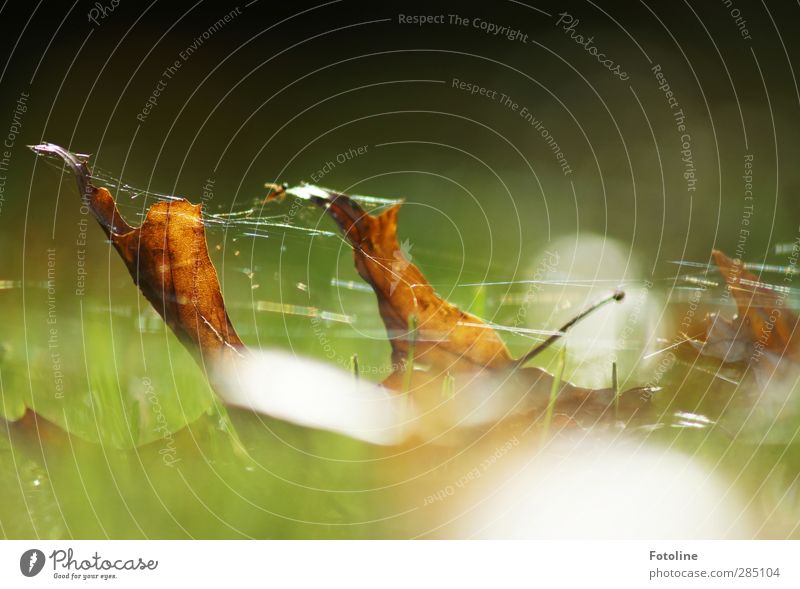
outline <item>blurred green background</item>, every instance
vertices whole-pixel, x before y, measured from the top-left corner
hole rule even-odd
[[[246,211],[272,218],[256,238],[244,223],[208,227],[208,243],[235,327],[249,346],[281,348],[345,367],[357,353],[364,378],[377,381],[389,371],[389,348],[373,297],[355,273],[349,248],[335,235],[312,235],[309,229],[336,230],[317,210],[290,201],[261,207],[266,182],[315,182],[344,192],[405,199],[399,230],[411,256],[442,295],[495,324],[553,330],[598,295],[622,284],[631,295],[627,304],[609,309],[568,340],[568,377],[587,386],[608,386],[612,356],[628,386],[649,381],[654,365],[644,358],[674,337],[690,293],[676,259],[706,264],[714,247],[756,263],[784,264],[798,231],[798,90],[793,68],[799,53],[788,26],[798,10],[783,3],[737,2],[753,39],[744,39],[724,3],[692,2],[679,6],[625,2],[447,3],[293,3],[155,2],[149,5],[122,0],[104,16],[94,2],[39,5],[11,1],[3,9],[0,133],[16,129],[8,153],[0,221],[0,347],[0,383],[6,435],[0,436],[0,535],[15,537],[409,537],[432,528],[416,499],[447,461],[422,449],[413,458],[217,405],[204,375],[140,295],[94,221],[83,213],[73,179],[30,152],[25,145],[49,141],[90,156],[94,173],[109,181],[129,222],[135,223],[160,194],[184,196],[215,216]],[[739,484],[768,524],[762,536],[796,535],[799,453],[794,412],[769,437],[664,427],[650,436],[700,457]],[[678,364],[665,379],[660,416],[675,407],[723,417],[738,390],[704,372]],[[697,189],[688,191],[681,135],[652,67],[660,65],[686,117]],[[556,22],[563,11],[580,21],[574,28],[630,73],[625,82],[610,74]],[[475,27],[449,24],[450,13],[520,30],[526,40],[511,40]],[[530,348],[536,339],[519,330],[502,333],[515,356]],[[523,117],[525,110],[541,122],[569,164],[567,176],[547,139]],[[29,421],[16,422],[28,407],[71,434],[67,436]],[[443,15],[444,24],[400,24],[398,14]],[[703,293],[701,311],[719,310],[721,287]],[[542,277],[536,272],[546,252],[558,252],[560,264]],[[745,198],[744,160],[753,157],[752,201]],[[178,468],[163,465],[167,442],[181,460]],[[551,280],[526,301],[529,280]],[[454,86],[471,83],[493,98]]]

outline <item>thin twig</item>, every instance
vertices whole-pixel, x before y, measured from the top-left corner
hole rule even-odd
[[[623,290],[617,290],[607,297],[595,303],[587,309],[566,323],[554,334],[519,359],[514,364],[515,368],[519,368],[546,349],[562,336],[569,329],[578,322],[606,304],[612,301],[622,301],[625,295]]]

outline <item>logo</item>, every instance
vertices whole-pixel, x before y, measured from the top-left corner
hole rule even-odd
[[[40,573],[44,566],[45,562],[45,556],[43,552],[37,549],[30,549],[23,553],[20,559],[20,569],[23,575],[27,577],[33,577]]]

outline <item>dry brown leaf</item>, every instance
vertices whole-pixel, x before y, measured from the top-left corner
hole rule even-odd
[[[468,396],[470,406],[477,407],[488,397],[500,397],[493,418],[502,419],[507,411],[541,414],[549,398],[555,377],[546,371],[535,367],[521,368],[493,328],[477,317],[461,310],[438,295],[419,269],[405,255],[397,237],[397,219],[400,205],[396,204],[377,216],[371,215],[347,195],[331,193],[326,197],[312,195],[311,199],[335,220],[352,246],[357,271],[372,287],[378,299],[379,310],[391,341],[395,370],[383,383],[395,391],[408,390],[413,394],[423,414],[431,414],[447,405],[437,393],[443,390],[445,379],[452,379],[453,397]],[[631,389],[617,396],[613,390],[583,388],[562,380],[559,388],[556,407],[559,411],[596,417],[605,413],[613,406],[629,415],[647,403],[654,389]],[[422,365],[430,370],[413,370],[409,379],[405,360],[413,337],[414,347],[414,366]],[[417,327],[414,333],[409,333],[409,319],[413,315]],[[616,292],[609,300],[620,300],[623,296]]]
[[[410,336],[414,337],[415,362],[453,371],[469,369],[510,367],[513,361],[505,345],[493,329],[477,317],[461,310],[438,295],[415,264],[408,259],[397,239],[397,218],[401,204],[396,204],[377,216],[370,215],[353,200],[343,194],[331,194],[330,198],[312,197],[317,204],[325,208],[338,225],[352,246],[356,268],[361,277],[371,285],[378,299],[380,313],[389,335],[393,351],[392,358],[395,366],[401,366],[408,353]],[[415,333],[409,334],[409,319],[412,315],[416,324]]]
[[[148,300],[189,351],[201,362],[218,361],[232,354],[240,355],[244,347],[227,315],[216,272],[208,254],[200,205],[193,205],[182,199],[158,202],[150,207],[141,226],[136,229],[127,224],[118,212],[112,194],[105,188],[92,186],[90,173],[85,162],[79,161],[75,155],[57,146],[48,144],[50,152],[59,155],[73,168],[82,197],[122,258],[135,282]]]
[[[413,412],[426,418],[404,429],[436,437],[438,432],[455,426],[486,425],[521,415],[541,416],[548,404],[554,377],[542,369],[520,367],[492,327],[439,297],[420,271],[404,254],[397,239],[398,204],[376,217],[368,214],[348,196],[333,194],[328,198],[312,197],[318,205],[325,207],[353,245],[357,272],[373,287],[392,345],[395,371],[383,384],[396,391],[411,387],[421,394]],[[231,402],[304,423],[326,424],[322,427],[374,440],[375,434],[356,433],[357,428],[322,420],[311,405],[285,407],[293,390],[264,389],[261,375],[256,382],[240,383],[242,374],[262,371],[250,353],[244,362],[223,362],[232,358],[241,361],[245,348],[228,318],[215,269],[208,255],[201,207],[180,199],[155,203],[150,207],[140,228],[131,227],[122,219],[108,190],[93,186],[87,165],[62,148],[47,144],[36,149],[60,155],[74,170],[82,196],[124,261],[135,283],[190,352],[202,363],[234,370],[236,385],[257,385],[257,391],[243,399],[238,387],[217,391]],[[556,411],[595,416],[606,414],[616,399],[626,411],[630,400],[640,397],[638,388],[618,398],[612,389],[594,390],[560,382]],[[397,440],[404,419],[388,399],[389,439]],[[452,402],[440,403],[441,395],[429,395],[430,390],[441,391],[444,379],[454,379]],[[407,372],[406,357],[413,348],[413,365],[432,369]],[[380,398],[379,389],[366,395]],[[273,371],[266,379],[273,379],[278,372]],[[309,398],[318,396],[318,386]]]
[[[737,307],[737,315],[730,320],[719,313],[713,313],[706,316],[702,328],[702,334],[696,339],[690,337],[691,346],[704,356],[717,359],[725,364],[739,363],[751,366],[759,380],[767,379],[781,360],[788,359],[796,363],[800,360],[800,339],[795,334],[799,317],[785,304],[785,293],[763,282],[745,267],[740,259],[732,259],[719,250],[712,250],[712,257],[721,273]]]
[[[748,333],[754,343],[761,342],[765,350],[797,361],[800,357],[800,342],[794,337],[798,319],[794,312],[784,304],[784,299],[778,291],[767,287],[759,278],[744,268],[741,260],[733,260],[718,250],[713,250],[712,255],[737,305],[739,318],[747,321]]]

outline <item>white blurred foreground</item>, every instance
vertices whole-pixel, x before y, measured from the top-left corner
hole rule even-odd
[[[217,384],[216,389],[226,402],[241,407],[304,426],[336,432],[370,443],[386,445],[399,443],[405,436],[406,416],[414,414],[405,399],[375,384],[357,379],[354,375],[330,365],[298,357],[286,352],[261,350],[240,360],[229,362],[218,368],[214,378]]]
[[[736,493],[705,464],[692,457],[621,434],[615,436],[578,430],[557,435],[541,446],[541,437],[513,445],[501,462],[480,476],[480,480],[459,491],[435,507],[446,520],[456,521],[457,537],[500,538],[674,538],[698,539],[753,538],[756,531]],[[503,397],[503,403],[489,401],[488,413],[474,397],[480,388],[489,400],[498,392],[497,383],[482,382],[451,408],[452,399],[440,402],[447,416],[443,423],[437,410],[414,404],[408,396],[397,394],[329,365],[278,351],[259,351],[220,369],[215,376],[218,391],[228,403],[308,427],[336,432],[370,443],[386,445],[399,444],[413,434],[439,439],[429,426],[471,426],[498,418],[498,409],[518,408],[520,397]]]
[[[281,351],[259,350],[240,357],[226,358],[224,364],[218,366],[213,377],[215,389],[227,403],[304,426],[340,433],[366,442],[383,445],[399,444],[412,436],[447,444],[459,439],[459,432],[494,425],[519,415],[543,414],[547,406],[552,376],[543,372],[533,386],[530,381],[516,381],[507,375],[482,372],[462,381],[449,396],[423,389],[405,394],[389,390],[371,382],[358,379],[354,375],[334,366]]]
[[[459,536],[483,538],[505,538],[742,539],[754,538],[755,530],[742,503],[731,487],[700,461],[669,449],[650,445],[633,438],[609,438],[581,434],[552,441],[538,454],[514,452],[502,469],[492,473],[482,485],[464,497],[460,507],[465,509]]]

